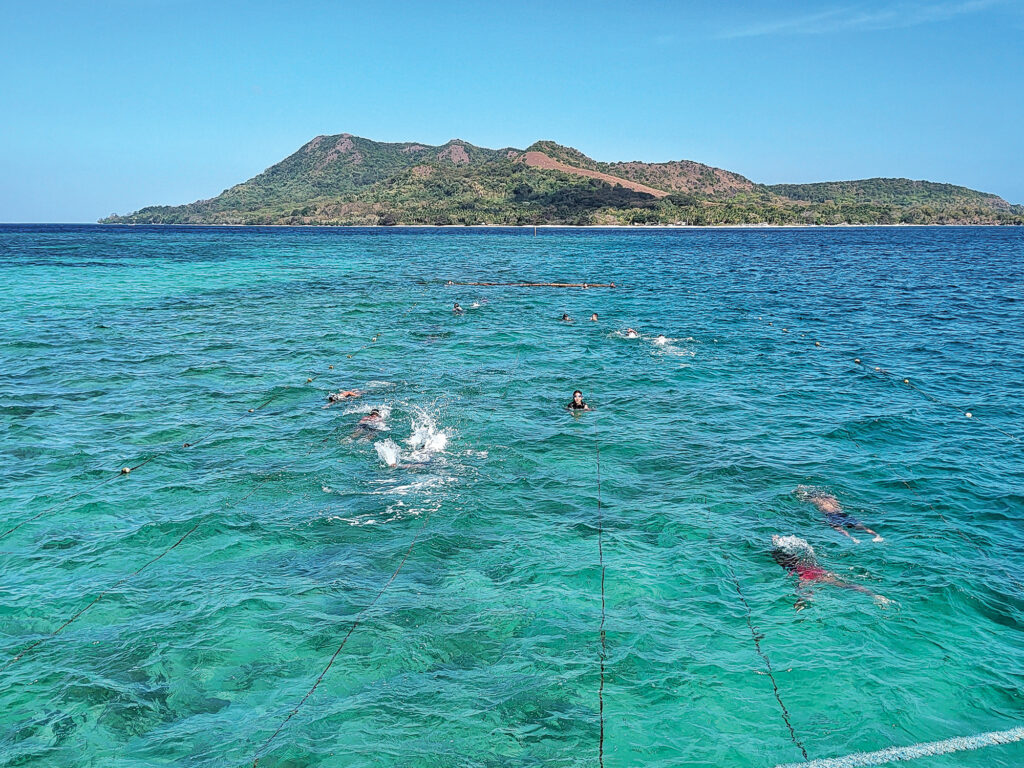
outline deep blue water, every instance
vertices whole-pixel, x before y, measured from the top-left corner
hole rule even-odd
[[[771,766],[786,762],[1006,729],[1024,722],[1024,457],[1024,230],[1017,228],[897,228],[688,230],[437,230],[1,226],[0,231],[0,534],[0,766],[85,766],[269,766],[597,766],[603,714],[603,761],[606,766]],[[827,584],[802,585],[770,555],[773,535],[801,537],[833,578],[887,598]],[[1014,766],[1024,763],[1024,746],[1017,744],[919,761],[932,766]],[[834,531],[798,486],[826,494],[885,539]],[[615,282],[614,290],[448,286],[445,281]],[[352,430],[373,406],[384,410],[386,430],[363,437]],[[577,387],[595,410],[574,417],[562,408]],[[363,397],[324,409],[329,391],[363,389]],[[312,695],[304,698],[343,640],[344,646]],[[601,555],[605,590],[602,647]]]

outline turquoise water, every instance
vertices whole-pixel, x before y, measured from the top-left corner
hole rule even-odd
[[[1024,721],[1024,543],[1024,395],[1024,230],[976,228],[676,231],[495,230],[440,231],[2,227],[0,233],[1,522],[0,559],[0,764],[7,766],[243,766],[404,766],[597,766],[603,705],[603,763],[608,766],[770,766],[828,756],[1008,728]],[[799,535],[813,547],[823,567],[894,602],[883,608],[861,593],[829,586],[804,589],[769,556],[772,534]],[[886,540],[847,540],[793,493],[798,484],[823,487]],[[919,760],[931,766],[1012,766],[1024,763],[1024,745]],[[445,281],[615,281],[615,290],[446,286]],[[351,432],[371,406],[384,407],[387,431],[365,440]],[[561,409],[577,387],[596,410],[576,417]],[[329,391],[365,388],[363,398],[324,409]],[[601,544],[605,570],[605,673],[601,689]],[[358,622],[317,689],[296,709],[358,618]]]

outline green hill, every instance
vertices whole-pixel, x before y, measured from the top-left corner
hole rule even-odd
[[[992,195],[952,185],[902,179],[875,179],[795,185],[759,185],[738,174],[687,160],[662,163],[597,162],[575,149],[549,141],[539,141],[524,150],[480,148],[456,138],[439,147],[411,142],[383,143],[346,134],[317,137],[266,171],[211,198],[180,206],[153,206],[122,216],[114,214],[100,222],[126,224],[309,224],[332,225],[456,224],[528,225],[533,224],[768,224],[1024,223],[1024,209]]]
[[[869,203],[903,205],[982,205],[1008,211],[1012,207],[1002,198],[960,186],[899,178],[874,178],[857,181],[770,185],[767,189],[783,197],[795,200],[817,203],[831,202],[842,203]]]

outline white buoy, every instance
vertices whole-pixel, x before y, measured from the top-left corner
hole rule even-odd
[[[861,360],[859,358],[855,358],[854,362],[857,364],[861,364]]]
[[[908,384],[910,384],[909,379],[905,378],[903,381],[903,383]]]
[[[312,383],[313,379],[311,378],[307,378],[307,383]]]
[[[822,346],[821,345],[821,343],[819,342],[815,342],[815,346],[818,347]]]
[[[248,411],[249,413],[253,413],[255,409],[251,408]]]
[[[965,414],[966,418],[972,418],[972,413],[970,412],[966,412]]]
[[[333,369],[334,367],[333,365],[329,365],[329,369]]]
[[[123,467],[121,471],[121,474],[125,474],[126,475],[130,473],[131,469],[130,467]]]

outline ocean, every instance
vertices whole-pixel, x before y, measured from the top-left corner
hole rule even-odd
[[[0,766],[365,766],[370,767],[727,766],[762,768],[1009,729],[1024,724],[1024,229],[971,227],[704,230],[191,228],[9,225],[0,227],[0,563]],[[1024,742],[917,760],[921,767],[1022,765]],[[773,556],[773,536],[798,537],[815,552],[807,580]],[[882,538],[830,524],[812,497],[834,501]],[[451,285],[448,281],[614,283],[614,289]],[[593,410],[573,414],[564,408],[577,388]],[[384,417],[375,430],[356,426],[375,407]],[[328,394],[358,389],[363,396],[330,405]]]

